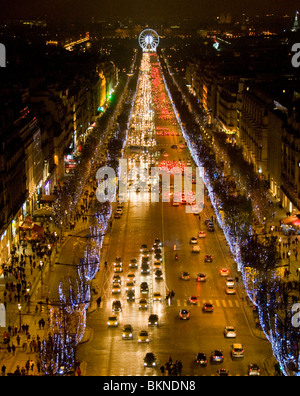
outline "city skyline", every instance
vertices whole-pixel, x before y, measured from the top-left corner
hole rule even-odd
[[[285,1],[281,0],[274,2],[268,0],[260,1],[257,0],[253,1],[248,0],[241,2],[234,0],[225,3],[220,0],[216,0],[213,4],[207,0],[189,0],[188,2],[165,0],[161,1],[155,0],[144,2],[137,0],[129,0],[125,2],[120,0],[115,0],[111,3],[107,3],[103,0],[73,1],[66,0],[63,2],[55,0],[50,2],[44,0],[40,1],[34,0],[30,0],[25,3],[19,0],[15,0],[8,3],[1,0],[1,19],[36,18],[54,18],[64,22],[83,21],[87,21],[93,19],[106,20],[131,19],[144,20],[145,22],[154,20],[163,21],[178,19],[190,19],[201,22],[212,19],[223,13],[230,13],[235,17],[239,16],[244,13],[250,16],[270,14],[281,15],[294,15],[297,9],[295,2],[291,0]]]

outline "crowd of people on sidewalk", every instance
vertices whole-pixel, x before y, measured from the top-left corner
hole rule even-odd
[[[30,312],[32,293],[35,282],[41,280],[41,272],[50,261],[50,257],[53,250],[58,239],[57,232],[50,232],[48,222],[42,234],[29,235],[28,232],[20,231],[19,238],[21,240],[12,245],[10,257],[7,262],[1,264],[1,268],[2,282],[4,286],[0,296],[0,302],[4,305],[6,313],[6,328],[3,334],[1,353],[3,357],[4,362],[11,357],[20,352],[32,354],[37,353],[40,349],[43,336],[42,331],[44,330],[46,322],[41,315],[41,307],[37,303],[34,312]],[[33,372],[34,361],[30,358],[27,365],[16,368],[16,375],[27,375]],[[6,375],[6,371],[5,362],[2,366],[2,375]],[[39,327],[31,330],[32,326],[32,318],[34,318],[34,323]],[[25,316],[30,324],[20,322]],[[35,366],[39,372],[40,365],[37,361]]]
[[[171,356],[170,355],[168,362],[165,363],[165,364],[160,367],[160,371],[162,376],[178,376],[182,374],[182,363],[180,360],[176,360],[174,363]]]

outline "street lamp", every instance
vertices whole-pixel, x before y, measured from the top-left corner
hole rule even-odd
[[[41,274],[41,297],[42,299],[43,291],[43,269],[44,265],[43,261],[40,261],[39,264],[39,266]]]
[[[21,312],[22,308],[21,304],[18,304],[19,319],[19,331],[21,331],[22,322],[21,321]]]

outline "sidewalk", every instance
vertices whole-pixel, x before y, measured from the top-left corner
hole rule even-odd
[[[6,303],[6,327],[1,329],[0,338],[0,365],[6,367],[5,371],[6,375],[13,375],[18,366],[27,375],[40,375],[38,367],[38,358],[39,343],[48,336],[48,317],[44,307],[38,302],[43,301],[49,296],[49,288],[47,280],[53,270],[53,267],[58,260],[67,238],[69,234],[75,234],[89,228],[89,219],[88,215],[84,220],[81,215],[73,228],[65,231],[61,242],[57,242],[53,247],[51,256],[48,259],[45,255],[42,260],[44,264],[42,274],[39,265],[40,259],[32,249],[31,245],[28,243],[26,247],[20,246],[16,249],[15,256],[19,259],[18,263],[14,262],[13,267],[13,273],[2,274],[0,278],[0,303]],[[49,227],[52,233],[60,234],[59,230],[51,223]],[[39,327],[39,322],[43,317],[45,324],[44,329]],[[4,335],[9,335],[9,342],[4,343]],[[22,329],[22,325],[28,325],[28,331]],[[35,262],[35,269],[30,262],[29,256],[31,256],[31,263]],[[29,370],[27,371],[25,367],[29,361]],[[20,271],[14,272],[18,267],[22,267]],[[15,352],[7,346],[15,347]],[[21,256],[24,260],[21,266]]]

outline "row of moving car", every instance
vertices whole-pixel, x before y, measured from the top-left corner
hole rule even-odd
[[[232,359],[239,359],[244,358],[244,350],[242,344],[238,343],[234,343],[231,348],[230,354]],[[210,359],[211,364],[218,363],[223,363],[224,359],[223,351],[219,350],[215,350],[211,352]],[[203,367],[207,366],[208,361],[205,353],[200,352],[196,356],[196,364]],[[258,365],[254,363],[248,365],[248,376],[260,376],[260,369]],[[221,369],[218,373],[222,376],[228,376],[229,372],[225,369]]]

